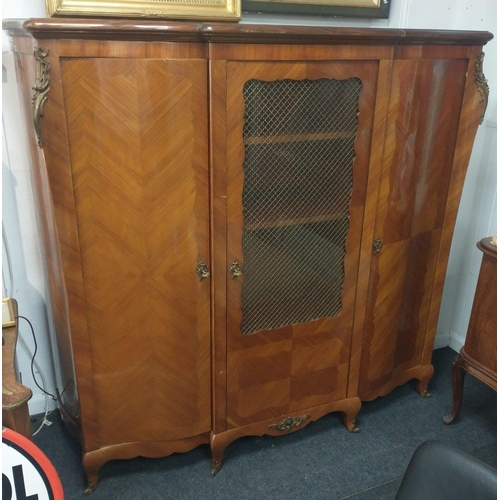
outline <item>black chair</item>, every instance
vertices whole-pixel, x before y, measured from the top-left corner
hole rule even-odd
[[[437,441],[427,441],[420,445],[414,453],[408,466],[397,494],[396,500],[497,500],[496,470],[462,451]]]

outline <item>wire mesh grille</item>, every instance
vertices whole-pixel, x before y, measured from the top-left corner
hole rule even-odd
[[[248,334],[340,314],[341,308],[341,295],[344,278],[345,246],[349,223],[349,210],[353,181],[354,142],[357,130],[358,105],[361,83],[357,77],[344,80],[282,80],[271,82],[252,80],[246,82],[243,91],[245,106],[243,137],[245,146],[243,203],[244,211],[243,251],[244,259],[242,301],[243,314],[242,333]]]

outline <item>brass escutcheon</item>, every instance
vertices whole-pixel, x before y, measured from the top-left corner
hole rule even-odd
[[[198,265],[196,269],[196,272],[198,276],[200,281],[210,276],[210,274],[208,266],[204,261],[201,261]]]
[[[230,274],[232,279],[235,279],[237,277],[242,275],[242,272],[239,263],[235,260],[234,260],[230,263],[229,270]]]
[[[380,238],[376,238],[373,243],[372,250],[374,255],[378,254],[382,248],[383,244],[383,242]]]

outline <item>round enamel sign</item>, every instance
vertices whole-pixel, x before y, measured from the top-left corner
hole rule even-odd
[[[7,428],[2,428],[2,500],[63,500],[64,498],[61,482],[55,469],[49,460],[35,444],[23,436]]]

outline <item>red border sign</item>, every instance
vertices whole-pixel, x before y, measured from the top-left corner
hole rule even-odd
[[[36,500],[65,500],[61,482],[55,468],[45,455],[33,442],[11,429],[2,428],[2,482],[3,500],[17,499]]]

